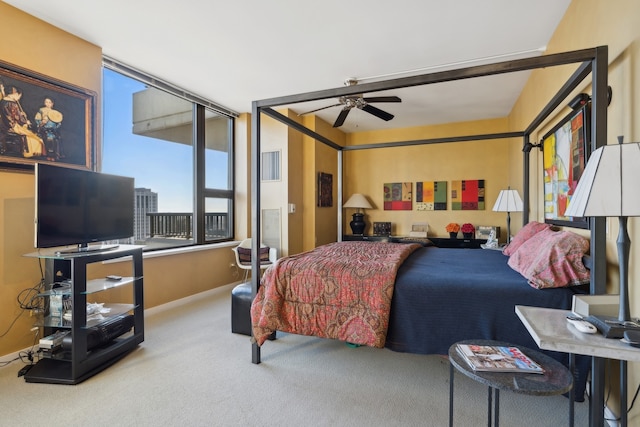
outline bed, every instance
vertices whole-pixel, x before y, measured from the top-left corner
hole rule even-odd
[[[253,340],[260,346],[275,330],[341,340],[354,344],[388,348],[400,352],[446,355],[450,346],[455,342],[468,339],[499,340],[531,348],[538,347],[515,313],[516,304],[570,310],[574,293],[589,293],[588,279],[589,273],[581,260],[589,241],[571,233],[551,230],[549,226],[533,222],[522,230],[523,234],[534,228],[538,229],[526,237],[512,256],[505,256],[502,251],[477,249],[451,249],[413,244],[370,242],[338,242],[280,260],[265,272],[260,289],[252,305]],[[512,266],[518,251],[535,255],[538,264],[560,269],[571,267],[567,275],[554,272],[552,280],[539,282],[528,272],[526,277]],[[583,400],[590,363],[589,357],[576,357],[576,400]],[[544,352],[568,366],[569,360],[565,353]],[[536,260],[526,256],[522,261],[529,269]],[[521,242],[514,239],[514,246]]]
[[[607,143],[607,85],[608,49],[606,45],[593,48],[484,65],[361,84],[357,87],[344,87],[254,101],[252,105],[251,142],[252,163],[251,172],[251,228],[255,239],[261,239],[261,219],[262,221],[260,166],[261,140],[261,121],[263,116],[268,116],[336,151],[338,168],[337,199],[343,200],[343,153],[351,151],[429,144],[451,143],[504,138],[522,140],[523,162],[523,200],[522,225],[529,223],[530,195],[537,188],[530,185],[530,153],[541,127],[573,93],[590,75],[592,94],[590,145],[591,152]],[[561,66],[576,63],[577,68],[559,88],[557,92],[525,128],[504,133],[484,135],[457,135],[416,140],[382,142],[344,146],[274,109],[302,102],[423,85],[515,72]],[[440,253],[440,250],[417,251],[407,258],[407,263],[397,270],[398,282],[395,286],[385,346],[399,351],[432,352],[441,353],[444,341],[424,345],[435,347],[422,349],[413,347],[422,345],[420,335],[425,330],[436,329],[438,325],[453,322],[442,317],[442,309],[434,310],[440,317],[402,301],[411,297],[402,295],[409,286],[404,280],[413,274],[408,266],[416,263],[420,253]],[[591,266],[589,285],[580,286],[593,294],[606,294],[606,224],[604,218],[591,218],[589,222]],[[475,326],[487,332],[504,328],[514,337],[524,331],[513,312],[514,308],[505,304],[503,313],[492,323],[487,320],[474,319]],[[553,294],[552,303],[569,309],[570,294],[579,289],[528,289],[524,286],[523,305],[538,305],[537,298]],[[461,325],[457,314],[466,311],[471,314],[479,299],[469,292],[470,282],[466,291],[457,291],[455,309],[445,314],[455,315],[453,325]],[[591,397],[598,402],[604,402],[604,363],[596,358],[592,360],[592,382]],[[253,254],[252,277],[252,292],[257,298],[261,287],[258,279],[260,275],[256,249]],[[580,372],[576,384],[576,398],[582,397],[581,389],[586,370],[584,357],[578,363]],[[260,364],[260,347],[256,340],[252,344],[252,363]],[[342,210],[337,208],[338,237],[342,232]],[[493,307],[499,307],[503,299],[493,292],[489,298],[497,302]],[[522,337],[529,347],[536,348],[528,336]],[[463,327],[453,326],[452,336]],[[416,326],[404,322],[417,321]],[[450,270],[450,276],[460,276]],[[411,317],[408,313],[413,309],[415,313]],[[447,249],[452,252],[461,249]],[[465,252],[457,252],[459,256]]]

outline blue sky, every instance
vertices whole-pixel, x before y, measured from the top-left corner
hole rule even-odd
[[[192,212],[193,152],[190,146],[132,134],[132,94],[145,89],[146,85],[107,69],[103,71],[103,127],[102,172],[135,177],[135,187],[149,188],[158,194],[159,212]],[[207,185],[214,185],[226,189],[226,169],[216,174],[216,169],[211,162],[226,161],[226,153],[221,153],[210,150],[207,154]]]

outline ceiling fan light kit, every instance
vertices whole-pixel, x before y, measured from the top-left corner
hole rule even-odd
[[[393,119],[394,115],[369,104],[382,102],[391,103],[397,103],[402,102],[400,98],[396,96],[363,97],[363,94],[343,96],[338,98],[339,103],[298,114],[299,116],[338,106],[343,107],[333,125],[336,128],[343,125],[351,109],[356,108],[366,112],[386,121]],[[345,86],[353,86],[357,84],[358,80],[354,78],[349,78],[344,81]]]

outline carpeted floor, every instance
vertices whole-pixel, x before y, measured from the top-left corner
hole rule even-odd
[[[0,370],[0,426],[44,425],[55,426],[295,426],[448,426],[449,396],[449,364],[445,357],[397,353],[389,350],[363,347],[353,348],[336,341],[279,333],[277,341],[267,341],[262,348],[262,364],[251,364],[251,348],[249,337],[230,333],[230,286],[218,289],[146,312],[145,342],[115,365],[82,383],[74,386],[26,383],[16,375],[21,366],[18,361]],[[500,396],[500,425],[505,426],[562,426],[568,423],[568,401],[564,396],[538,397],[502,392]],[[455,426],[481,426],[487,423],[487,388],[461,375],[455,375]],[[576,403],[576,426],[588,426],[588,402]]]

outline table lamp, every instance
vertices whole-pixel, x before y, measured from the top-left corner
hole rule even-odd
[[[361,210],[372,207],[364,195],[355,192],[343,206],[343,208],[355,208],[357,212],[353,214],[352,219],[350,226],[354,235],[363,235],[366,224],[364,220],[364,214]]]
[[[498,212],[507,212],[507,239],[506,244],[510,243],[511,236],[510,229],[510,212],[519,212],[523,211],[523,202],[517,190],[512,190],[509,186],[507,190],[501,190],[492,210]]]
[[[619,217],[619,231],[617,240],[620,286],[619,326],[623,326],[630,320],[628,288],[628,273],[630,246],[630,240],[627,230],[627,220],[629,216],[640,216],[640,193],[636,187],[640,181],[640,143],[632,143],[622,144],[623,137],[619,136],[617,144],[603,146],[594,151],[591,155],[574,193],[570,200],[565,215],[572,217]]]

